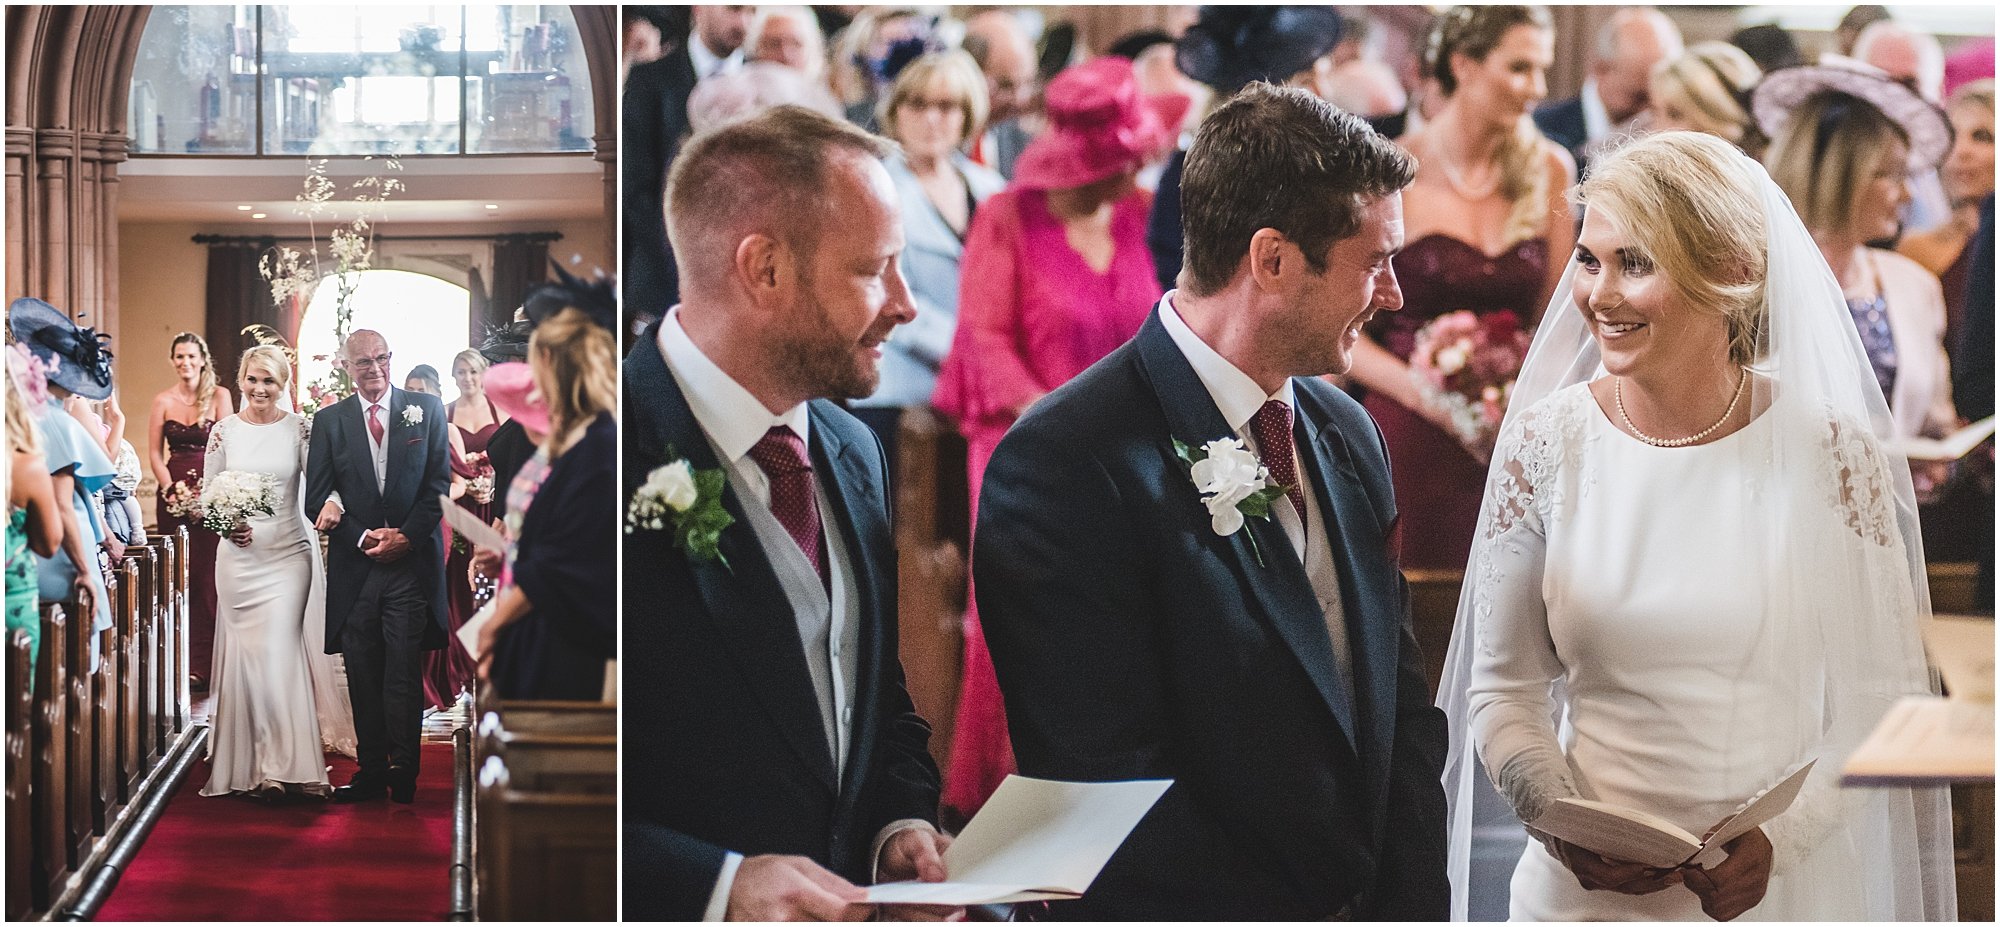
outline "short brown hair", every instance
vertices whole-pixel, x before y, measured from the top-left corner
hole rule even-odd
[[[666,185],[667,229],[684,279],[709,284],[730,265],[736,244],[747,234],[763,233],[800,251],[809,251],[815,245],[827,206],[828,170],[837,152],[882,159],[892,151],[889,143],[841,121],[799,106],[785,105],[691,138],[676,157]]]
[[[1187,289],[1195,296],[1212,295],[1228,284],[1247,253],[1251,238],[1262,228],[1272,228],[1300,247],[1314,273],[1325,271],[1325,254],[1335,241],[1358,233],[1364,202],[1399,191],[1413,182],[1416,161],[1361,120],[1300,89],[1253,83],[1204,119],[1186,159],[1181,186]]]

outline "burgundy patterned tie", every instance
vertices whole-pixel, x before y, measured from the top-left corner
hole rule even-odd
[[[373,440],[378,445],[383,443],[385,436],[385,428],[380,418],[381,404],[371,404],[368,410],[367,426]]]
[[[1263,463],[1268,469],[1272,480],[1289,488],[1287,493],[1303,525],[1307,523],[1305,502],[1294,459],[1294,446],[1291,408],[1283,402],[1275,399],[1266,402],[1253,417],[1251,425]]]
[[[772,427],[748,452],[768,476],[771,490],[770,506],[773,513],[805,554],[824,582],[826,573],[821,552],[821,520],[814,489],[812,470],[803,439],[787,426]]]

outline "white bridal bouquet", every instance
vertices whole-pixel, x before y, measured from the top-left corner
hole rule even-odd
[[[269,474],[229,470],[206,477],[203,489],[203,526],[217,534],[227,536],[250,517],[273,515],[278,496],[277,479]]]

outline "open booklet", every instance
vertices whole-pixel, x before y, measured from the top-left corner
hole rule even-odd
[[[1941,438],[1914,437],[1889,441],[1886,449],[1890,452],[1913,460],[1936,461],[1949,461],[1961,458],[1995,433],[1995,417],[1990,416]]]
[[[1924,640],[1931,661],[1941,673],[1950,698],[1925,695],[1907,696],[1894,704],[1867,739],[1851,753],[1843,770],[1842,783],[1849,786],[1884,786],[1993,782],[1995,773],[1994,626],[1993,618],[1937,615],[1925,627]]]
[[[1560,798],[1530,824],[1533,828],[1606,857],[1661,869],[1677,868],[1712,850],[1716,850],[1785,811],[1795,800],[1816,760],[1797,766],[1775,784],[1758,793],[1716,824],[1704,839],[1657,815],[1604,802],[1577,798]]]
[[[1009,775],[943,855],[950,880],[936,883],[907,881],[870,886],[867,900],[873,904],[980,905],[1080,897],[1134,828],[1174,780],[1144,780],[1096,783],[1061,782]]]

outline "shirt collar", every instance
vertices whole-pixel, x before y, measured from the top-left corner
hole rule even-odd
[[[708,48],[697,33],[691,32],[688,38],[688,50],[698,81],[720,73],[731,71],[742,61],[742,49],[737,49],[726,56],[718,54]]]
[[[365,411],[373,406],[378,405],[385,409],[390,408],[396,389],[391,385],[377,401],[372,402],[357,391],[355,395]]]
[[[1607,111],[1599,95],[1598,84],[1594,78],[1590,78],[1585,81],[1580,94],[1580,99],[1584,122],[1586,141],[1595,141],[1609,136],[1614,128]]]
[[[1162,298],[1159,315],[1170,337],[1193,368],[1232,431],[1240,433],[1268,400],[1276,399],[1295,409],[1294,386],[1288,377],[1277,392],[1267,395],[1255,381],[1208,345],[1187,325],[1173,305],[1174,291]]]
[[[787,426],[804,441],[809,441],[809,408],[804,402],[774,416],[758,399],[702,353],[681,326],[676,305],[660,324],[658,344],[670,373],[675,377],[699,426],[714,444],[727,465],[734,466],[772,427]]]

